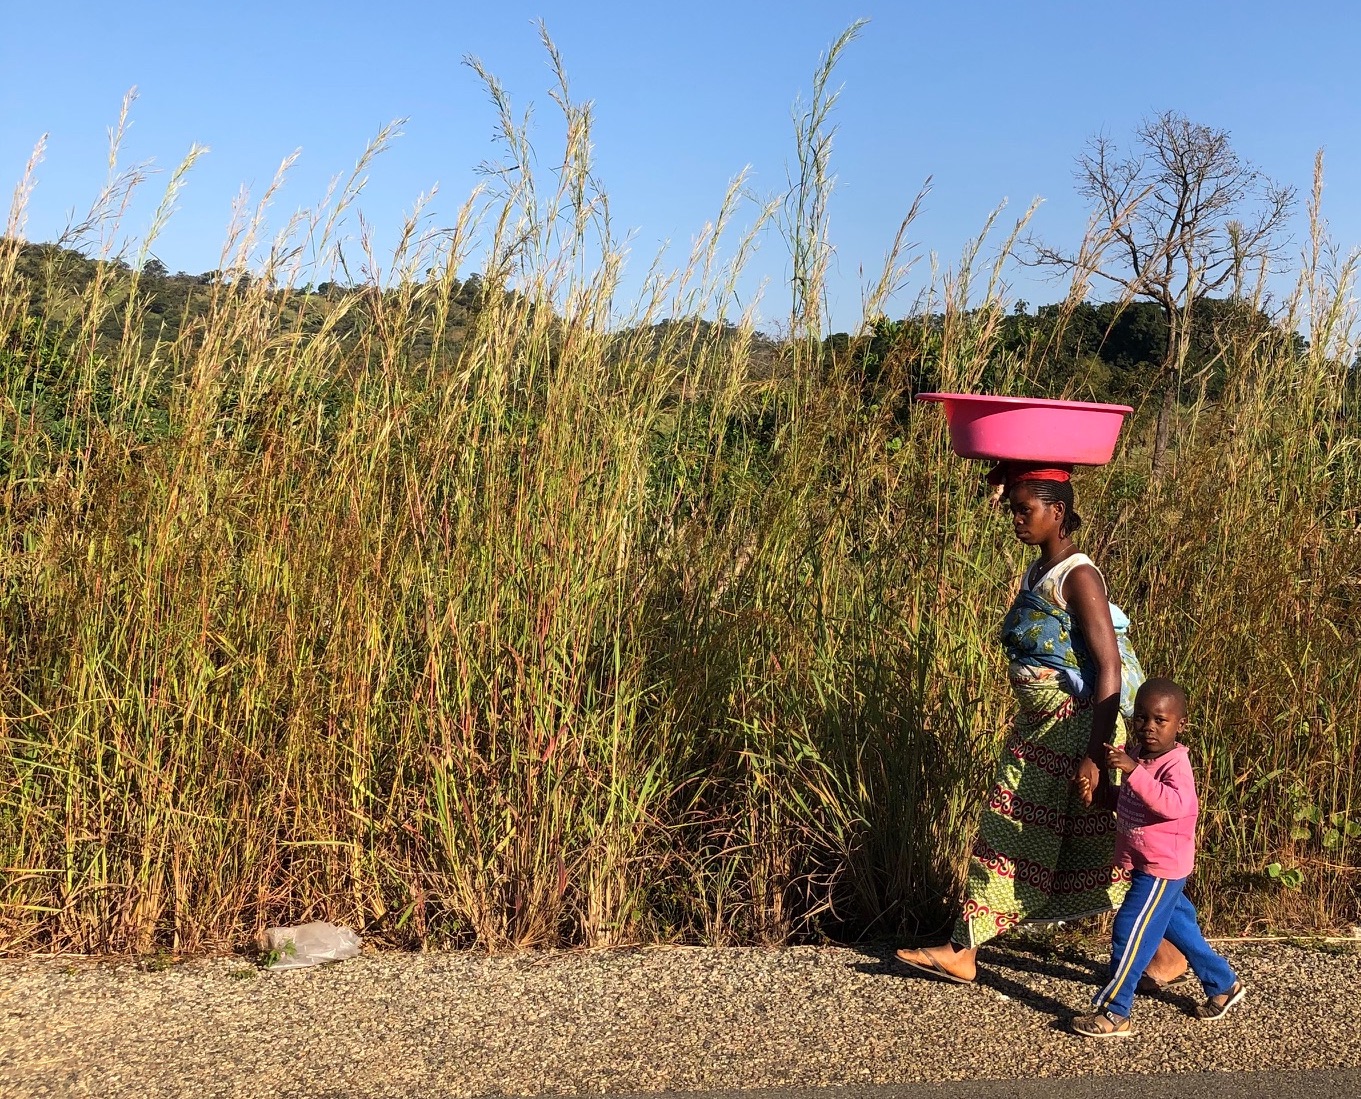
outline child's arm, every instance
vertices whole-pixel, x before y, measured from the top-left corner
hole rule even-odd
[[[1123,772],[1130,791],[1143,802],[1154,816],[1164,820],[1175,820],[1188,816],[1197,810],[1197,804],[1193,776],[1185,755],[1155,778],[1152,769],[1138,766],[1134,759],[1122,750],[1113,746],[1107,746],[1107,763]]]

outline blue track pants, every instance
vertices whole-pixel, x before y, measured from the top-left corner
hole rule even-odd
[[[1201,982],[1207,998],[1228,993],[1237,979],[1227,961],[1210,947],[1199,929],[1195,907],[1183,896],[1186,879],[1172,880],[1157,878],[1135,869],[1130,888],[1115,918],[1112,948],[1112,974],[1110,983],[1093,998],[1096,1010],[1105,1010],[1122,1017],[1128,1017],[1131,1013],[1137,983],[1164,937],[1180,950]]]

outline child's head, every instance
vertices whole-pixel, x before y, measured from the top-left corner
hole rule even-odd
[[[1137,692],[1134,703],[1133,729],[1138,740],[1143,758],[1150,758],[1164,754],[1176,745],[1178,736],[1186,729],[1188,714],[1188,700],[1185,690],[1170,678],[1155,677],[1145,681]]]

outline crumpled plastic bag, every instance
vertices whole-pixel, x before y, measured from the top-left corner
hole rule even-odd
[[[306,924],[288,927],[270,927],[264,931],[261,942],[264,950],[273,956],[264,967],[273,970],[286,970],[340,961],[357,956],[361,953],[361,941],[359,935],[351,929],[321,921],[315,921]]]

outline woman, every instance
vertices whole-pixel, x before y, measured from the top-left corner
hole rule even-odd
[[[1050,922],[1071,920],[1117,908],[1128,886],[1128,873],[1114,867],[1114,818],[1091,793],[1109,780],[1103,762],[1105,745],[1125,736],[1120,714],[1123,662],[1104,579],[1089,557],[1079,552],[1071,537],[1080,525],[1068,470],[1005,462],[990,474],[990,481],[1003,484],[1017,540],[1040,549],[1039,558],[1027,572],[1001,630],[1017,711],[970,860],[965,902],[950,942],[938,947],[898,950],[897,957],[904,965],[960,984],[974,981],[978,946],[1024,921]],[[1159,986],[1186,971],[1185,959],[1164,942],[1145,976]],[[1143,676],[1131,654],[1127,658],[1131,692]],[[1078,791],[1083,778],[1089,783],[1085,797]]]

